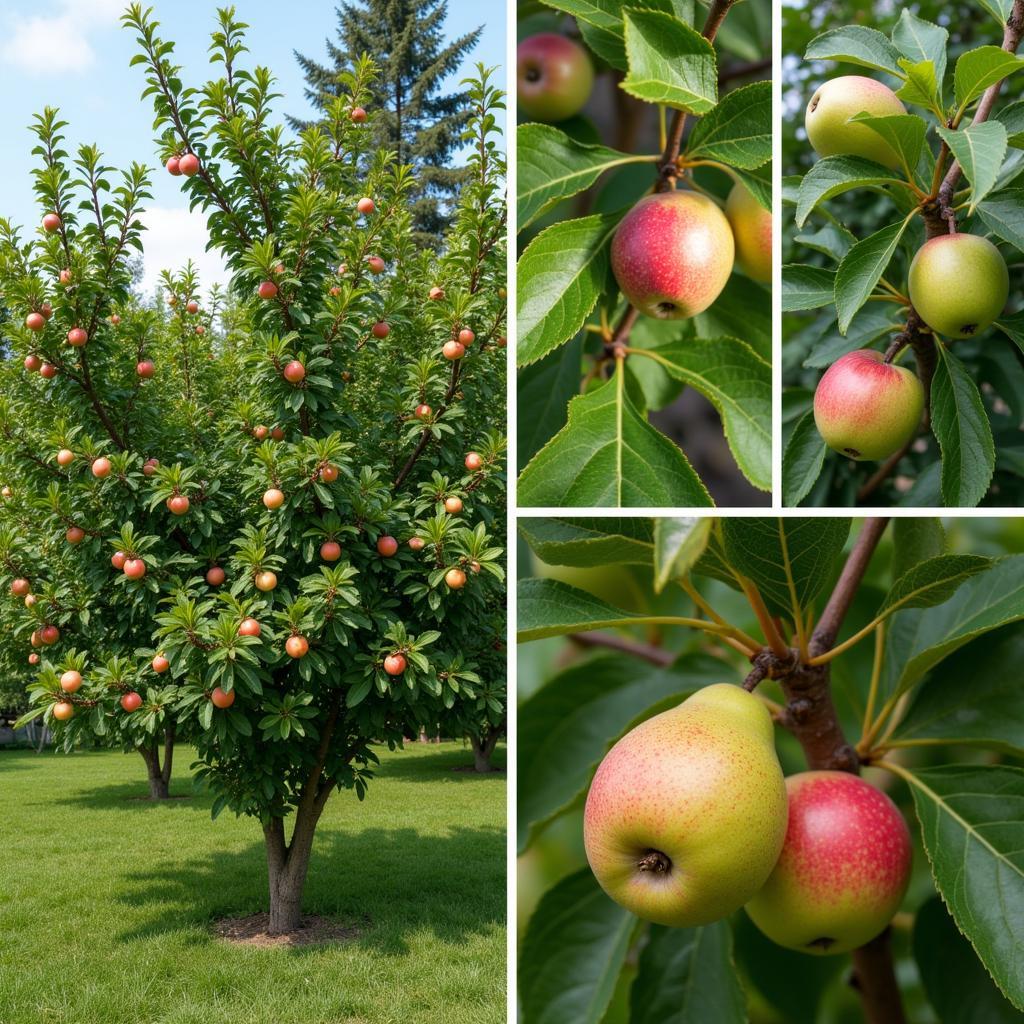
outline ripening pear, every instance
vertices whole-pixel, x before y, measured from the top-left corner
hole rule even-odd
[[[957,339],[972,337],[984,330],[1001,314],[1008,298],[1009,286],[1007,265],[997,247],[987,239],[977,235],[959,233],[939,235],[925,242],[915,255],[910,267],[908,281],[909,297],[919,315],[938,334]]]
[[[766,884],[747,905],[746,911],[761,931],[779,945],[817,955],[842,953],[863,945],[882,932],[898,909],[910,879],[912,854],[911,838],[905,820],[888,796],[856,775],[834,771],[808,771],[785,779],[789,802],[787,834],[781,855]]]
[[[805,124],[809,143],[821,157],[841,155],[859,156],[893,169],[900,167],[899,156],[892,146],[868,125],[849,121],[858,114],[867,113],[873,116],[890,116],[907,114],[905,106],[889,87],[871,78],[853,75],[839,77],[826,81],[816,90],[807,106]]]
[[[770,282],[772,274],[772,213],[764,208],[742,183],[737,182],[731,190],[726,203],[725,212],[733,232],[737,261],[747,276],[758,282]]]
[[[695,926],[718,920],[744,905],[762,886],[776,863],[785,836],[787,817],[785,784],[774,747],[773,726],[768,710],[756,697],[736,685],[716,684],[701,689],[678,706],[642,723],[619,740],[600,763],[588,793],[584,816],[584,839],[588,861],[599,884],[613,900],[643,919],[671,926]]]

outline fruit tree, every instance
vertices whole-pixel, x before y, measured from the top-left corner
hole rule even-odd
[[[644,1022],[677,1018],[680,1006],[715,1024],[758,1022],[1017,1020],[1024,1009],[1024,984],[1016,951],[1024,937],[1024,704],[1015,669],[1024,646],[1024,532],[1019,521],[910,519],[748,518],[583,519],[521,519],[520,533],[545,565],[576,570],[578,586],[547,576],[518,580],[520,703],[517,719],[521,915],[527,920],[518,971],[523,1024],[546,1020]],[[626,569],[647,581],[647,592],[625,609],[599,594],[600,570]],[[562,636],[563,645],[527,641]]]
[[[940,24],[905,9],[878,6],[880,27],[840,24],[813,35],[802,52],[806,65],[795,62],[788,102],[803,104],[803,138],[790,145],[798,173],[786,179],[783,285],[784,335],[784,426],[783,495],[786,505],[1016,506],[1024,495],[1017,458],[1022,418],[1024,322],[1017,311],[1022,291],[1007,266],[1020,262],[1022,195],[1020,184],[1022,60],[1017,54],[1024,28],[1024,2],[976,3],[969,45],[957,34],[948,8],[941,8]],[[813,19],[793,11],[794,36]]]
[[[368,143],[370,60],[357,61],[322,120],[293,139],[272,121],[273,79],[267,68],[245,66],[243,28],[230,9],[219,12],[210,58],[219,78],[188,88],[150,11],[132,4],[123,20],[137,37],[147,96],[155,106],[160,162],[206,215],[210,236],[232,272],[229,306],[214,323],[190,271],[166,276],[158,306],[149,309],[127,292],[126,257],[139,244],[146,171],[135,166],[116,187],[91,148],[69,165],[53,111],[41,118],[37,193],[61,224],[25,243],[8,230],[3,249],[4,289],[23,318],[45,318],[11,328],[17,364],[6,366],[0,456],[4,482],[0,560],[11,595],[9,641],[42,654],[32,701],[67,746],[99,736],[177,731],[196,745],[195,776],[215,793],[214,816],[225,809],[258,818],[265,835],[272,933],[296,929],[315,830],[327,800],[339,788],[365,796],[377,742],[397,744],[481,685],[450,670],[489,649],[503,604],[503,497],[504,165],[494,113],[502,101],[485,68],[466,85],[474,110],[465,141],[471,175],[457,202],[442,254],[420,250],[410,239],[410,170]],[[475,334],[458,358],[445,359],[441,349],[469,327]],[[13,588],[27,579],[31,606]],[[78,326],[88,335],[83,345],[66,334]],[[464,463],[470,450],[481,458],[472,471]]]

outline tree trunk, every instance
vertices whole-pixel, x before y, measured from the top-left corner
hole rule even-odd
[[[169,724],[166,730],[164,740],[164,762],[161,766],[159,742],[155,737],[145,744],[138,745],[137,749],[146,764],[150,795],[150,799],[161,800],[169,798],[169,785],[172,767],[175,730],[174,724]]]
[[[496,730],[489,733],[486,740],[482,741],[476,736],[469,736],[474,755],[474,762],[476,773],[488,773],[494,770],[491,760],[498,738],[498,733]]]
[[[298,930],[302,924],[302,900],[316,826],[323,807],[322,802],[316,807],[299,807],[291,840],[285,843],[284,818],[274,818],[264,829],[268,868],[269,922],[268,933],[272,935],[288,934]]]

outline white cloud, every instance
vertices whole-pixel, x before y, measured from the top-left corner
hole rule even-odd
[[[4,61],[29,73],[52,75],[59,72],[80,73],[95,65],[96,54],[88,38],[91,34],[117,27],[123,8],[123,0],[62,0],[56,13],[48,16],[27,16],[11,13],[5,20],[2,36],[6,39],[0,51]]]
[[[209,240],[205,218],[200,212],[162,207],[149,207],[141,218],[147,229],[142,238],[144,249],[144,272],[140,290],[149,298],[158,286],[160,272],[164,270],[180,271],[191,258],[199,276],[202,294],[206,294],[213,282],[225,286],[230,279],[230,274],[219,253],[205,251]]]

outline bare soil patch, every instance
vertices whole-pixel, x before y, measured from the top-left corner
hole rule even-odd
[[[269,914],[264,912],[245,916],[224,918],[214,922],[213,931],[217,937],[234,944],[262,947],[295,947],[321,943],[349,941],[357,937],[362,932],[359,928],[316,915],[310,915],[303,918],[299,930],[281,935],[268,935]]]

